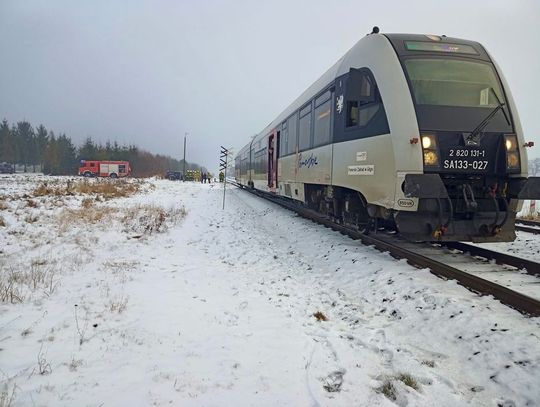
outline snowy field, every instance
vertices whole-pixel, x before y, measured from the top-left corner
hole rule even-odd
[[[226,210],[222,211],[222,191],[218,185],[173,182],[162,180],[139,181],[124,197],[84,191],[68,178],[17,175],[0,177],[0,406],[141,406],[145,405],[224,406],[540,406],[540,318],[527,318],[488,297],[480,297],[452,282],[448,282],[306,220],[234,187],[227,191]],[[522,236],[510,246],[514,252],[537,246],[539,237]]]

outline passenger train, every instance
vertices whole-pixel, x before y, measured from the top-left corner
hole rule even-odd
[[[383,34],[375,27],[372,33],[363,38],[241,150],[235,158],[235,176],[237,184],[294,200],[331,218],[336,222],[363,230],[382,224],[394,226],[403,237],[413,240],[493,242],[515,240],[515,217],[523,199],[540,199],[540,178],[528,178],[526,148],[534,144],[525,142],[517,111],[508,86],[499,67],[483,46],[477,42],[436,35]]]

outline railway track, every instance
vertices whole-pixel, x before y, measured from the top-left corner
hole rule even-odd
[[[510,272],[515,275],[520,269],[535,277],[532,286],[536,287],[538,283],[537,279],[540,275],[540,264],[527,260],[463,243],[455,242],[438,245],[423,243],[413,243],[385,233],[364,234],[352,228],[335,223],[315,211],[301,207],[287,200],[255,190],[248,189],[233,183],[240,188],[259,196],[297,213],[302,216],[348,236],[356,240],[360,240],[363,244],[373,246],[381,251],[389,252],[393,257],[406,259],[411,265],[421,268],[428,268],[433,274],[446,279],[456,280],[459,284],[480,295],[491,295],[502,303],[526,315],[533,316],[540,316],[540,300],[516,291],[488,279],[479,277],[474,273],[465,271],[459,264],[468,266],[475,265],[485,269],[487,265],[494,265],[489,260],[494,260],[500,269],[500,273]],[[462,256],[467,253],[470,254],[464,263]],[[476,274],[486,273],[486,270],[477,270]],[[442,252],[445,246],[449,252]],[[438,259],[445,258],[447,263]]]
[[[540,222],[527,220],[517,219],[516,220],[516,230],[534,234],[540,234]]]

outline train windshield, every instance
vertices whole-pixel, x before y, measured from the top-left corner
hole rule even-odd
[[[493,108],[499,105],[498,100],[503,103],[505,102],[503,93],[494,69],[491,64],[454,59],[430,58],[411,58],[404,61],[417,105],[429,105],[482,108]]]

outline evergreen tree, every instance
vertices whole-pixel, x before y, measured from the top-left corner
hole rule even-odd
[[[36,154],[36,162],[43,170],[43,164],[45,151],[48,143],[48,134],[46,128],[41,124],[36,130],[35,142]]]
[[[16,160],[15,153],[15,141],[10,129],[8,123],[5,118],[0,125],[0,161],[14,164]]]
[[[87,137],[85,141],[78,151],[78,156],[79,160],[96,160],[97,158],[97,153],[98,151],[96,146],[92,140],[91,137]]]
[[[35,163],[36,157],[34,146],[34,131],[30,123],[26,121],[22,121],[17,123],[16,135],[17,139],[17,143],[19,147],[19,162],[24,165],[24,171],[27,172],[27,165],[31,165]]]
[[[57,142],[58,165],[56,174],[61,175],[76,174],[77,170],[77,162],[76,149],[71,140],[64,133],[58,137]]]
[[[44,153],[43,164],[43,173],[48,174],[54,174],[59,166],[59,161],[57,147],[57,141],[54,132],[50,130],[49,134],[47,146]]]

